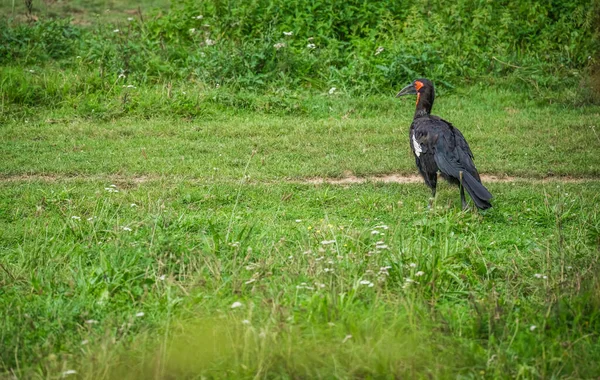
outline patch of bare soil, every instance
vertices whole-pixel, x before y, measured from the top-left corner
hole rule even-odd
[[[148,182],[161,181],[167,181],[172,182],[176,181],[209,183],[209,180],[201,178],[153,175],[122,175],[118,174],[108,175],[74,175],[52,174],[27,174],[5,175],[0,174],[0,183],[37,182],[108,182],[128,186],[137,185]],[[285,179],[278,181],[249,181],[245,183],[255,184],[266,183],[272,184],[281,183],[291,183],[319,185],[323,184],[338,185],[348,185],[368,183],[390,183],[405,184],[422,183],[423,179],[418,175],[394,174],[359,177],[348,173],[343,177],[336,178],[326,177],[316,177],[300,179]],[[521,182],[544,183],[550,182],[571,183],[581,183],[587,181],[598,181],[600,178],[586,177],[557,176],[542,178],[519,177],[488,174],[481,174],[482,183],[504,183]],[[233,179],[225,182],[240,182]]]

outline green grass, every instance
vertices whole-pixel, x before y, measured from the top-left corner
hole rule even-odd
[[[581,183],[525,181],[486,184],[494,195],[493,208],[485,213],[461,212],[457,189],[442,184],[433,211],[426,210],[429,189],[420,184],[310,185],[301,180],[311,177],[415,172],[406,137],[414,103],[381,98],[310,97],[302,106],[314,106],[314,112],[292,116],[220,108],[195,119],[125,117],[110,121],[77,118],[67,109],[42,109],[29,120],[12,120],[0,128],[0,174],[0,311],[0,359],[1,377],[55,378],[72,369],[82,378],[243,378],[496,377],[591,378],[600,371],[600,281],[598,261],[600,230],[598,107],[543,106],[504,90],[474,88],[439,97],[434,111],[459,127],[471,143],[481,172],[539,178],[549,174],[589,178]]]
[[[61,108],[32,115],[31,121],[19,119],[7,123],[0,131],[0,156],[7,158],[0,163],[0,172],[9,175],[31,174],[96,175],[105,173],[135,175],[171,175],[201,179],[206,181],[239,179],[252,153],[256,152],[246,174],[258,181],[317,176],[340,176],[349,172],[362,176],[395,172],[415,173],[414,164],[407,140],[414,104],[412,100],[377,97],[358,99],[322,95],[292,100],[298,107],[304,107],[307,112],[293,116],[268,114],[263,106],[252,109],[259,112],[240,112],[216,106],[188,121],[161,116],[148,121],[129,117],[104,122],[68,117],[74,111]],[[589,177],[600,175],[600,106],[568,107],[562,104],[541,106],[514,91],[476,88],[438,97],[433,112],[450,121],[463,132],[473,149],[478,168],[484,173],[533,177],[565,175]],[[143,99],[150,91],[132,95]]]
[[[346,187],[299,185],[196,185],[184,182],[159,181],[131,186],[117,185],[118,192],[107,191],[111,183],[75,182],[67,184],[38,182],[1,185],[3,282],[1,301],[4,310],[12,310],[1,319],[4,343],[2,359],[5,368],[39,371],[40,377],[54,376],[73,367],[87,377],[139,377],[139,370],[162,377],[206,374],[216,376],[267,376],[352,377],[389,375],[451,377],[456,375],[493,376],[589,377],[597,373],[600,354],[597,331],[600,326],[598,287],[599,182],[565,185],[489,184],[496,198],[495,207],[484,215],[460,212],[456,190],[443,187],[434,212],[425,211],[427,191],[422,185],[363,185]],[[241,302],[243,307],[231,309],[233,302]],[[407,285],[406,277],[418,281]]]

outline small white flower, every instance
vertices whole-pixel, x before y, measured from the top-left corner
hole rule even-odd
[[[80,220],[82,219],[78,216],[72,216],[71,219],[76,220]]]
[[[333,273],[334,271],[334,269],[332,268],[326,268],[323,270],[327,273]]]
[[[232,310],[233,309],[238,308],[243,306],[243,304],[241,302],[237,301],[235,302],[231,305]]]
[[[63,377],[66,377],[72,375],[77,374],[77,372],[78,371],[70,369],[72,370],[70,370],[64,371],[62,374]]]
[[[313,43],[308,43],[306,47],[309,49],[315,49],[316,47],[317,46]]]
[[[125,78],[126,76],[124,73],[120,73],[118,76],[119,80],[121,78]]]
[[[113,30],[114,33],[118,33],[121,31],[118,29]]]
[[[28,71],[31,73],[35,73],[35,71],[31,69]]]
[[[348,340],[352,338],[352,335],[348,334],[343,340],[342,343],[346,343]]]
[[[132,207],[137,207],[137,204],[133,203],[132,204],[131,202],[130,207],[134,208]]]
[[[415,273],[415,276],[419,277],[424,275],[424,272],[423,271],[419,271]]]
[[[206,40],[205,38],[205,43],[207,46],[211,46],[216,44],[216,41],[213,40],[209,38],[207,38]]]
[[[121,228],[125,231],[132,231],[132,229],[130,227],[124,226]]]
[[[336,243],[336,240],[325,240],[320,243],[323,245],[328,245]]]
[[[189,33],[192,34],[197,30],[195,28],[191,28],[190,30],[189,28]]]
[[[376,247],[376,249],[388,249],[388,245],[384,244],[377,244]]]
[[[533,277],[540,279],[547,279],[547,276],[539,273],[537,273],[533,275],[535,276]]]
[[[314,39],[314,37],[310,37],[306,40],[311,41],[315,40]]]
[[[195,17],[192,17],[192,19],[196,19],[199,20],[203,19],[203,15],[199,15]]]
[[[384,49],[381,45],[380,47],[378,47],[374,55],[378,55],[384,51]]]
[[[377,230],[374,230],[370,232],[372,233],[370,234],[374,235],[378,235],[381,233]]]
[[[130,85],[125,86],[128,88],[137,88],[135,86],[130,84]]]
[[[87,340],[83,340],[82,342],[81,340],[81,345],[86,345],[90,342]]]
[[[418,265],[415,263],[411,263],[410,262],[409,267],[414,268]]]
[[[336,87],[333,87],[327,92],[331,95],[337,90]]]
[[[80,56],[76,56],[77,59],[81,59],[83,57]]]
[[[251,323],[250,321],[245,319],[246,320],[242,320],[242,324],[246,325],[250,325]]]
[[[273,45],[274,48],[278,50],[286,46],[286,44],[281,42],[279,43],[277,43]]]
[[[160,276],[159,279],[160,281],[164,281],[166,277],[164,274]]]
[[[138,317],[142,317],[146,314],[143,312],[139,312],[134,316]]]
[[[97,324],[98,322],[97,320],[89,319],[91,320],[86,320],[85,323],[88,324]]]
[[[302,222],[302,220],[300,219],[296,219],[295,222],[298,223]]]
[[[537,327],[536,325],[531,325],[529,328],[530,331],[534,331]]]
[[[132,17],[128,17],[127,20],[131,22],[132,21],[135,19]]]
[[[291,31],[289,32],[284,32],[282,33],[286,36],[292,36],[293,34],[293,32]]]
[[[408,283],[414,283],[415,281],[413,279],[409,278],[405,278],[405,282]]]

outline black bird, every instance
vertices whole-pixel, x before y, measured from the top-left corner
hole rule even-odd
[[[460,187],[461,200],[463,209],[467,207],[464,192],[465,188],[479,210],[490,208],[492,195],[481,183],[481,179],[473,161],[473,155],[467,142],[461,132],[450,123],[438,117],[430,114],[435,96],[433,83],[427,79],[418,79],[398,92],[397,97],[405,95],[417,95],[416,110],[409,134],[410,145],[415,157],[416,164],[427,185],[432,189],[432,197],[436,197],[437,173],[440,172],[442,177],[451,183],[456,184]]]

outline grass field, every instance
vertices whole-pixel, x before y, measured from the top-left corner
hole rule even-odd
[[[481,173],[522,177],[519,181],[486,184],[494,195],[492,210],[461,212],[457,189],[442,184],[433,210],[426,209],[429,192],[423,184],[368,183],[341,186],[310,184],[308,178],[415,173],[406,137],[414,103],[383,98],[359,100],[313,100],[327,115],[280,116],[262,112],[219,112],[192,120],[123,118],[102,122],[42,110],[33,119],[12,121],[1,127],[0,204],[0,378],[57,378],[69,375],[82,378],[389,378],[594,378],[600,373],[600,265],[600,169],[599,106],[539,105],[504,90],[477,88],[439,97],[434,111],[459,126],[471,144]]]

